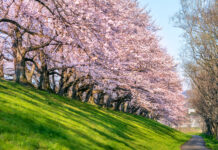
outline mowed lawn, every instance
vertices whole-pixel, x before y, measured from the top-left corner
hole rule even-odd
[[[175,150],[180,149],[180,145],[187,141],[191,137],[180,132],[163,125],[152,120],[143,118],[144,117],[109,110],[75,100],[73,100],[43,91],[37,90],[31,87],[19,85],[13,82],[4,81],[0,79],[0,150],[34,150],[36,149],[45,150],[49,149],[54,150],[63,150],[74,149],[78,150],[87,149],[104,149],[113,150],[111,149],[128,150],[130,149],[135,150]]]

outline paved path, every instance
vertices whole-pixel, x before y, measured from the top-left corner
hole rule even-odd
[[[193,135],[191,139],[183,145],[181,146],[181,150],[209,150],[209,149],[205,147],[205,143],[202,137],[201,136]]]

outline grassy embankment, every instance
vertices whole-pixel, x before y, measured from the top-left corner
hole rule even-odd
[[[43,91],[37,90],[31,87],[19,85],[13,82],[4,81],[0,79],[0,149],[3,150],[50,149],[56,150],[81,149],[127,149],[143,150],[147,149],[162,150],[174,150],[179,149],[180,145],[187,141],[190,137],[180,132],[156,122],[139,116],[108,110],[99,107],[62,97]]]
[[[217,138],[210,136],[205,135],[207,134],[200,134],[200,137],[201,135],[204,139],[206,144],[206,146],[212,150],[218,150],[218,140],[215,139]]]

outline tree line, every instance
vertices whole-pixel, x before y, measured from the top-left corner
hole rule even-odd
[[[19,83],[27,83],[32,85],[39,89],[47,90],[61,95],[79,99],[84,102],[90,102],[105,107],[111,107],[116,110],[140,115],[157,120],[168,125],[178,123],[184,119],[185,110],[181,82],[176,72],[176,66],[173,60],[160,45],[160,39],[157,35],[158,27],[155,26],[149,14],[146,10],[139,7],[137,1],[129,0],[76,0],[72,1],[66,0],[0,0],[0,76],[8,79],[10,78]]]
[[[189,98],[197,112],[203,119],[205,123],[205,130],[207,134],[215,136],[218,138],[218,64],[217,57],[218,59],[217,38],[217,28],[218,20],[217,13],[218,15],[217,0],[181,0],[181,5],[182,7],[179,13],[175,16],[176,25],[184,30],[184,38],[186,41],[186,46],[184,52],[184,63],[185,73],[189,80],[191,85],[191,89],[189,92]]]

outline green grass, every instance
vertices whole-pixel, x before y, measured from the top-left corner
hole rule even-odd
[[[218,150],[218,140],[215,139],[217,138],[210,136],[209,136],[205,134],[204,135],[203,133],[199,135],[202,136],[204,139],[207,147],[211,149],[212,150]]]
[[[43,91],[37,90],[31,87],[23,86],[15,83],[6,81],[0,79],[0,150],[33,150],[37,149],[44,150],[51,149],[49,150],[88,149],[106,149],[110,150],[115,149],[129,150],[127,149],[140,150],[152,149],[157,150],[179,150],[180,145],[186,141],[191,137],[180,132],[156,122],[142,117],[124,113],[112,111],[75,100],[73,100]]]
[[[202,133],[202,129],[200,128],[184,127],[182,128],[177,128],[178,130],[188,135],[200,135]]]

